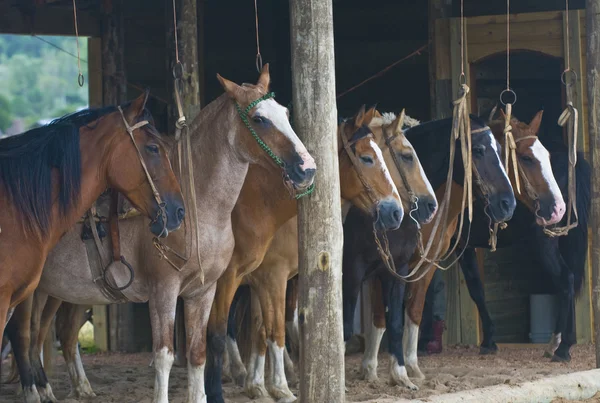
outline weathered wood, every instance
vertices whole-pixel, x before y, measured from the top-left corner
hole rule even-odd
[[[428,0],[429,42],[430,42],[429,63],[430,104],[431,119],[435,119],[438,112],[438,107],[435,100],[438,98],[438,91],[443,92],[445,90],[438,85],[438,80],[443,77],[438,77],[437,70],[437,65],[445,65],[440,58],[444,58],[446,55],[440,55],[437,50],[440,46],[439,41],[443,38],[440,34],[441,24],[436,24],[436,20],[443,18],[447,18],[450,14],[450,4],[445,0]]]
[[[591,171],[596,173],[600,166],[600,112],[600,79],[599,75],[600,57],[600,0],[586,0],[587,64],[587,82],[589,113],[588,126],[590,158]],[[600,175],[592,175],[591,182],[591,218],[590,225],[592,229],[592,244],[591,251],[593,296],[594,327],[596,358],[596,366],[600,368],[600,237],[597,232],[600,227]]]
[[[294,128],[315,159],[317,166],[314,194],[298,201],[299,253],[299,291],[300,372],[299,402],[324,402],[333,403],[345,401],[345,385],[342,305],[342,249],[343,243],[338,168],[337,113],[335,90],[335,69],[332,4],[332,0],[292,0],[290,4],[290,15]]]
[[[86,78],[88,83],[88,95],[90,107],[99,107],[103,106],[103,86],[102,63],[102,43],[100,38],[88,38],[88,53],[87,57],[88,63],[88,73]],[[92,310],[94,321],[94,343],[99,351],[108,351],[108,347],[107,306],[101,305],[99,306],[94,306]]]

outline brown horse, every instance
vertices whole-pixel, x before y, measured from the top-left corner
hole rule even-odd
[[[251,397],[255,398],[266,394],[264,369],[266,352],[268,347],[271,372],[266,383],[272,397],[277,399],[286,398],[291,400],[295,398],[289,390],[284,369],[286,290],[286,282],[298,273],[297,221],[295,217],[282,226],[277,232],[263,261],[257,270],[245,277],[244,283],[251,285],[252,299],[252,345],[245,390]],[[402,132],[403,117],[388,113],[381,115],[375,111],[376,116],[368,126],[373,132],[376,144],[383,149],[383,158],[390,170],[394,182],[402,199],[403,209],[412,213],[411,218],[423,223],[429,222],[435,214],[437,207],[436,197],[413,148]],[[233,365],[238,365],[242,361],[235,356],[237,349],[233,348],[228,352]],[[240,304],[240,314],[251,307],[247,304]],[[261,307],[256,307],[257,301]]]
[[[5,328],[20,366],[20,376],[26,401],[39,401],[39,396],[33,382],[33,375],[28,364],[29,322],[27,314],[31,307],[30,296],[37,286],[48,254],[61,238],[90,207],[102,192],[109,186],[124,194],[138,210],[153,220],[151,230],[156,236],[164,236],[180,227],[184,217],[184,204],[180,188],[171,167],[164,144],[152,124],[152,118],[145,109],[148,92],[126,106],[82,111],[60,118],[46,126],[0,141],[0,228],[0,259],[3,268],[0,272],[0,331]],[[8,321],[8,309],[16,307],[14,316]],[[75,286],[69,280],[65,279],[65,287]]]
[[[518,172],[522,191],[517,193],[514,171],[510,176],[517,199],[525,204],[536,216],[538,225],[546,225],[553,224],[561,220],[565,210],[565,204],[561,193],[552,172],[549,153],[537,138],[537,133],[541,124],[542,110],[532,120],[529,125],[519,121],[514,116],[511,120],[512,131],[516,146],[515,150],[518,163]],[[434,272],[432,269],[425,277],[414,283],[408,283],[406,292],[407,298],[405,305],[406,313],[405,318],[407,330],[404,334],[405,355],[406,365],[410,377],[423,378],[417,362],[417,349],[418,333],[426,292]],[[371,346],[369,350],[371,355],[376,355],[379,348],[379,343],[385,329],[385,318],[383,306],[376,297],[372,303],[374,331],[369,333],[366,344]],[[500,121],[491,121],[489,125],[495,137],[505,151],[507,146],[505,141],[504,128],[504,120]],[[456,216],[442,234],[443,252],[447,251],[456,226]],[[424,243],[428,242],[430,229],[426,226],[423,231]],[[371,373],[376,373],[376,358],[365,357],[365,361],[375,362],[375,368],[370,368]],[[460,204],[457,198],[453,212],[457,215],[460,211]],[[413,264],[418,260],[418,256],[414,255],[412,260]],[[374,294],[380,293],[377,288],[371,288]],[[468,240],[463,238],[462,242],[474,242],[474,239]]]
[[[122,250],[135,269],[135,278],[130,287],[122,291],[123,300],[137,302],[149,301],[153,341],[155,375],[154,402],[168,402],[168,376],[173,363],[173,330],[177,296],[184,299],[188,362],[188,400],[192,402],[205,401],[204,384],[204,371],[206,355],[206,325],[212,304],[217,281],[227,266],[233,251],[232,212],[245,180],[250,164],[255,164],[279,179],[265,191],[267,199],[272,192],[287,192],[292,185],[300,193],[312,184],[316,165],[290,126],[286,109],[273,100],[269,90],[270,75],[266,64],[256,85],[245,84],[241,86],[218,76],[226,93],[203,109],[190,127],[193,166],[196,173],[194,185],[198,208],[197,213],[201,229],[199,236],[200,265],[194,243],[189,245],[183,230],[173,235],[165,244],[170,248],[181,253],[187,250],[191,254],[186,262],[165,250],[166,257],[181,267],[174,267],[155,249],[151,238],[142,231],[145,221],[139,217],[121,221]],[[80,239],[81,226],[67,234],[48,259],[36,296],[40,299],[32,321],[41,329],[31,356],[38,359],[42,340],[60,301],[83,305],[111,304],[119,301],[109,297],[93,282],[85,246]],[[76,334],[81,316],[66,308],[66,313],[76,319],[76,325],[59,331],[76,393],[91,395],[91,391],[81,365],[72,365],[77,355]],[[128,278],[114,272],[113,283],[123,284]],[[48,295],[52,296],[52,302],[43,307]],[[65,277],[71,279],[70,287],[64,284]],[[182,184],[189,184],[189,178],[182,177]],[[288,186],[283,186],[282,174]],[[43,311],[43,321],[39,323]]]
[[[214,365],[207,370],[207,392],[210,402],[222,402],[221,372],[230,306],[237,289],[260,264],[277,229],[297,213],[297,202],[287,199],[266,197],[266,193],[278,180],[275,176],[269,175],[257,167],[251,167],[248,179],[240,196],[233,215],[236,244],[234,254],[224,275],[219,280],[208,332],[209,339],[213,338],[215,348],[210,351],[214,356],[208,361]],[[340,154],[339,164],[342,199],[358,207],[369,214],[379,217],[379,224],[385,228],[397,228],[400,224],[403,213],[398,193],[387,169],[380,150],[374,142],[372,133],[368,126],[373,116],[373,110],[365,113],[364,106],[351,122],[340,123],[338,130],[338,147]],[[344,149],[343,135],[348,141],[360,167],[355,169],[348,154]],[[286,398],[293,396],[285,383],[276,394]],[[361,170],[364,180],[368,182],[372,192],[371,196],[365,189],[356,169]],[[263,288],[263,284],[253,284],[258,288]]]

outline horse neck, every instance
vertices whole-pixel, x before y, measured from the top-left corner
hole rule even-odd
[[[242,135],[249,135],[231,101],[226,95],[223,95],[202,110],[190,127],[190,135],[192,159],[194,172],[194,183],[197,201],[199,220],[204,223],[219,223],[228,222],[241,190],[248,171],[249,163],[238,150],[242,147],[238,137]],[[189,181],[185,173],[180,180]]]
[[[249,230],[255,237],[272,236],[278,228],[297,214],[297,203],[289,194],[278,171],[268,169],[256,164],[251,164],[240,194],[232,214],[232,218],[234,222],[234,232],[240,234]]]
[[[51,232],[50,242],[53,247],[59,241],[63,234],[70,230],[75,222],[81,218],[105,190],[108,186],[107,170],[105,165],[108,160],[106,154],[98,151],[105,149],[106,140],[100,134],[91,131],[84,134],[80,134],[80,153],[82,174],[81,175],[81,189],[79,198],[64,216],[59,210],[57,202],[53,208],[53,218],[52,222],[57,223],[56,230]],[[54,194],[58,191],[56,183]]]

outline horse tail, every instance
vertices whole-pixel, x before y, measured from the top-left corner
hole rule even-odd
[[[584,158],[583,153],[578,152],[578,158],[576,166],[576,202],[578,213],[578,226],[569,231],[567,235],[559,238],[559,246],[561,253],[572,272],[574,277],[574,285],[576,296],[580,295],[585,276],[586,261],[588,253],[588,227],[591,197],[591,169],[589,164]]]

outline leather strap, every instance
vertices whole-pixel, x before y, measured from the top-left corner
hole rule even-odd
[[[120,261],[121,259],[120,245],[119,222],[118,210],[119,202],[119,194],[116,190],[112,190],[111,193],[110,219],[109,223],[112,246],[112,255],[113,261]]]

